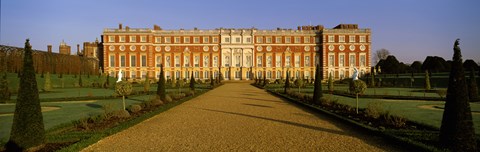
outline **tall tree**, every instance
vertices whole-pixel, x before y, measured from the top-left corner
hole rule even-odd
[[[287,94],[287,91],[290,87],[290,79],[289,81],[290,77],[289,79],[290,75],[289,77],[289,72],[287,69],[286,76],[286,81],[284,87],[284,94]]]
[[[321,73],[322,75],[321,69],[319,64],[317,64],[316,67],[315,77],[314,84],[314,88],[313,103],[319,103],[322,96],[323,96],[322,92],[321,77]]]
[[[189,86],[192,91],[196,90],[195,89],[195,79],[193,73],[194,73],[193,70],[191,76],[190,81],[190,85]]]
[[[476,80],[475,75],[475,71],[472,67],[470,70],[469,86],[468,84],[469,94],[469,98],[471,102],[478,101],[480,100],[478,93],[477,81]]]
[[[429,72],[427,69],[425,72],[425,90],[427,90],[427,91],[431,89],[430,79]]]
[[[161,66],[160,75],[160,77],[158,82],[157,85],[158,83],[157,90],[157,94],[163,102],[164,101],[165,101],[166,94],[165,91],[165,80],[163,68],[163,65],[159,65]]]
[[[461,52],[459,45],[459,39],[457,39],[454,44],[454,52],[453,56],[452,69],[450,73],[447,94],[444,112],[440,130],[440,143],[450,150],[455,151],[476,151],[476,147],[475,131],[473,126],[472,115],[470,107],[467,86],[464,74],[464,70],[462,65],[462,61]]]
[[[45,79],[44,84],[44,91],[45,91],[47,92],[52,90],[52,86],[50,77],[50,73],[48,71],[47,73],[44,79]]]
[[[19,93],[17,99],[11,132],[9,141],[6,147],[7,151],[12,150],[24,150],[35,147],[40,146],[44,143],[45,139],[45,133],[38,91],[34,68],[33,65],[32,51],[31,46],[27,38],[25,45],[25,51],[23,63],[22,75],[20,79],[20,84]]]
[[[466,60],[463,64],[464,69],[469,70],[473,69],[475,71],[479,69],[479,68],[478,64],[473,61],[474,60],[468,59],[470,60]]]
[[[333,78],[332,79],[332,74],[329,75],[328,84],[328,89],[330,93],[333,93],[334,89]]]
[[[422,63],[419,61],[414,61],[410,66],[411,71],[414,73],[418,73],[422,72]]]
[[[148,72],[149,74],[148,70],[146,73],[146,77],[144,83],[144,93],[145,91],[148,95],[150,91],[150,83],[149,76]]]
[[[1,77],[0,82],[0,102],[2,102],[10,100],[10,92],[8,86],[7,74],[6,69],[3,70],[5,70]]]
[[[383,60],[387,58],[390,54],[389,50],[388,50],[384,48],[377,50],[376,51],[374,54],[374,62],[378,63],[379,61],[383,59]]]

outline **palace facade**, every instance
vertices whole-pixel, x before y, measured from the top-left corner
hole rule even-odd
[[[315,73],[315,65],[319,63],[323,71],[323,79],[327,79],[330,74],[336,79],[348,78],[353,72],[353,67],[357,68],[361,76],[370,70],[371,34],[370,29],[361,29],[355,24],[341,24],[331,29],[320,26],[299,26],[296,30],[288,29],[261,30],[253,28],[247,29],[227,29],[223,28],[207,30],[194,29],[190,30],[165,30],[156,25],[152,28],[134,28],[124,27],[120,23],[118,28],[105,29],[102,36],[103,52],[101,58],[104,71],[114,77],[121,70],[128,79],[142,79],[146,77],[159,78],[160,65],[164,66],[165,75],[166,79],[177,78],[189,78],[192,71],[195,79],[209,79],[212,75],[215,79],[221,73],[225,80],[250,80],[256,78],[261,78],[265,75],[267,79],[284,79],[288,70],[291,77],[311,79]]]

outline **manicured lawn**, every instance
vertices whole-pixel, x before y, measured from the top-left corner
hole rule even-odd
[[[383,110],[387,110],[391,113],[395,115],[402,116],[410,120],[439,128],[441,126],[441,122],[443,114],[443,110],[438,108],[425,108],[428,107],[434,107],[432,106],[442,107],[446,103],[443,101],[434,101],[412,100],[399,100],[381,99],[363,98],[359,97],[359,108],[367,108],[368,103],[375,102],[380,102],[383,106]],[[419,88],[375,88],[377,95],[385,95],[385,93],[388,95],[412,96],[423,97],[425,93],[421,92],[411,92],[414,90],[422,90]],[[477,103],[470,103],[471,107],[475,130],[477,134],[480,134],[480,103],[476,102]],[[342,96],[334,95],[324,93],[324,96],[331,99],[338,100],[339,103],[346,104],[354,107],[356,106],[356,102],[355,98],[346,97]],[[306,94],[313,95],[313,88],[314,87],[310,86],[306,88],[300,89],[301,92]],[[275,84],[273,85],[269,85],[266,87],[275,90],[283,90],[282,85]],[[339,90],[346,91],[348,87],[336,85],[334,90]],[[440,97],[435,93],[426,93],[426,97]],[[373,88],[367,88],[366,94],[373,94],[374,92]],[[323,90],[327,90],[327,85],[323,85],[322,88]],[[294,92],[298,91],[298,88],[291,88]]]
[[[49,129],[60,124],[69,123],[73,121],[93,115],[101,114],[103,111],[102,106],[108,104],[112,105],[113,109],[122,109],[122,103],[121,97],[117,99],[113,99],[90,101],[79,101],[57,102],[45,102],[41,103],[42,107],[50,107],[48,106],[60,107],[60,109],[51,111],[43,112],[43,117],[44,121],[45,129]],[[2,115],[0,118],[0,140],[4,141],[8,140],[10,132],[13,119],[13,115]],[[137,103],[141,103],[143,99],[144,100],[151,98],[150,94],[141,96],[131,97],[130,99],[126,99],[126,106]],[[12,113],[16,107],[12,104],[8,104],[6,105],[0,105],[0,113]]]

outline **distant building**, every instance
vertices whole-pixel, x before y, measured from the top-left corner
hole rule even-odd
[[[212,73],[215,78],[221,73],[226,80],[250,80],[254,78],[261,78],[265,75],[267,79],[284,79],[288,70],[290,77],[298,78],[302,77],[308,79],[314,77],[316,64],[320,64],[323,71],[322,78],[327,79],[330,74],[336,79],[349,78],[355,66],[359,71],[361,76],[369,71],[371,64],[370,60],[371,44],[371,33],[369,28],[361,29],[355,24],[341,24],[331,29],[325,28],[321,25],[315,26],[300,26],[295,30],[289,29],[259,30],[254,28],[246,29],[216,29],[200,30],[196,28],[192,30],[164,30],[155,24],[154,29],[144,28],[123,28],[121,23],[118,28],[104,30],[102,37],[103,52],[100,61],[104,67],[104,71],[115,77],[119,70],[125,71],[125,77],[136,79],[146,77],[148,72],[149,77],[159,77],[160,65],[163,64],[166,78],[189,78],[192,71],[196,79],[208,79]]]
[[[62,41],[59,46],[59,53],[62,54],[71,55],[71,47],[68,45],[62,40]]]
[[[99,54],[99,43],[98,39],[94,42],[84,42],[83,45],[83,54],[85,57],[92,58],[97,58],[99,57],[98,52]]]

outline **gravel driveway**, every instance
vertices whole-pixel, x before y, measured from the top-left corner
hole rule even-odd
[[[370,151],[401,151],[397,147],[385,142],[382,138],[369,135],[362,132],[357,132],[352,128],[320,114],[314,114],[308,110],[300,108],[251,85],[247,83],[227,83],[222,86],[153,117],[130,128],[101,140],[82,151]]]

